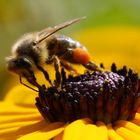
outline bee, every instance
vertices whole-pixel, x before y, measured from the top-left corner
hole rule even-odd
[[[75,23],[81,21],[79,20],[84,19],[84,17],[80,18],[79,18],[68,21],[53,27],[49,27],[42,30],[38,32],[33,32],[24,34],[13,46],[12,49],[12,55],[6,58],[8,70],[15,73],[19,75],[20,83],[30,88],[30,87],[22,82],[22,78],[26,78],[27,81],[33,85],[39,88],[40,86],[37,81],[34,73],[36,69],[37,69],[42,72],[47,81],[52,85],[53,85],[49,77],[49,73],[44,69],[43,65],[46,64],[54,64],[55,74],[56,79],[55,82],[55,86],[59,86],[61,81],[61,75],[59,70],[60,66],[60,65],[66,69],[71,72],[78,73],[72,66],[72,64],[80,64],[84,66],[86,68],[90,70],[94,70],[98,69],[98,66],[90,60],[90,55],[88,51],[85,46],[81,45],[79,42],[74,40],[67,36],[54,34],[56,32]]]

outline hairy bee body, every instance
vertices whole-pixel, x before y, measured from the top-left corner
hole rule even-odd
[[[15,55],[13,56],[19,57],[24,56],[25,58],[27,57],[32,59],[35,64],[43,64],[51,62],[54,56],[57,56],[59,59],[69,61],[67,62],[75,63],[79,63],[79,62],[75,60],[79,60],[78,59],[74,59],[73,54],[74,56],[74,50],[78,48],[86,52],[87,50],[86,48],[77,41],[76,41],[71,38],[64,35],[52,35],[52,36],[47,38],[42,44],[42,42],[38,45],[40,46],[34,46],[33,41],[33,34],[27,33],[29,34],[25,34],[22,38],[21,36],[21,40],[17,41],[17,43],[13,46],[12,53]]]
[[[76,59],[72,56],[74,56],[75,49],[79,48],[80,49],[86,52],[87,50],[86,48],[77,41],[76,41],[69,37],[62,35],[54,35],[56,36],[52,36],[51,39],[50,38],[48,42],[47,40],[47,50],[49,50],[48,53],[49,51],[49,56],[52,57],[55,55],[61,60],[65,60],[71,63],[80,63],[76,60],[79,58]]]
[[[36,78],[34,74],[35,69],[37,69],[41,71],[44,75],[47,81],[52,85],[52,83],[49,77],[47,70],[45,70],[42,64],[49,64],[53,62],[56,73],[56,81],[55,85],[59,87],[61,80],[61,76],[59,70],[60,65],[65,68],[70,72],[79,73],[72,67],[71,63],[80,64],[81,64],[85,67],[90,70],[94,70],[98,68],[94,63],[90,61],[90,55],[85,47],[79,43],[80,42],[74,40],[69,37],[62,35],[55,35],[54,33],[59,30],[64,28],[80,20],[81,20],[81,18],[79,19],[75,19],[53,27],[54,28],[47,28],[39,32],[28,33],[24,35],[13,45],[12,50],[12,54],[11,56],[7,58],[7,66],[8,70],[12,71],[20,76],[20,82],[25,85],[21,80],[21,77],[26,77],[27,81],[34,85],[38,87],[40,87],[41,86],[37,83]]]

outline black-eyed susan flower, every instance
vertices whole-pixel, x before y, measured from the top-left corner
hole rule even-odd
[[[62,79],[61,89],[57,89],[53,87],[47,88],[43,85],[39,90],[39,95],[37,95],[32,91],[21,86],[17,86],[10,91],[5,98],[5,100],[0,103],[0,139],[11,140],[17,139],[22,140],[35,139],[44,140],[48,139],[61,140],[61,139],[68,140],[82,140],[80,139],[87,140],[95,139],[104,140],[140,140],[140,112],[139,105],[140,101],[139,94],[139,82],[138,75],[130,69],[126,69],[126,67],[119,69],[116,68],[115,64],[113,64],[110,71],[105,70],[102,72],[97,71],[91,72],[87,72],[75,77],[71,76],[67,77],[63,69],[61,73]],[[26,96],[31,96],[27,98]]]

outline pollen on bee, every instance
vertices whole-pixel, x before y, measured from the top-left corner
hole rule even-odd
[[[78,63],[82,64],[86,64],[90,61],[91,57],[88,51],[81,48],[77,48],[73,50],[73,59]]]

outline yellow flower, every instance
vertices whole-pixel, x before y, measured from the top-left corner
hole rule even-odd
[[[34,139],[45,140],[50,139],[59,140],[63,139],[64,140],[86,140],[96,139],[101,140],[140,140],[140,108],[138,109],[136,114],[134,118],[130,121],[122,120],[115,121],[113,124],[109,123],[110,124],[105,124],[104,122],[98,121],[95,123],[91,120],[87,118],[79,119],[74,121],[70,123],[57,122],[51,123],[43,118],[37,109],[35,105],[35,99],[38,95],[33,91],[21,85],[17,85],[17,86],[11,89],[7,94],[4,100],[0,102],[0,140],[13,140],[17,139],[22,140],[28,140]],[[116,55],[113,53],[110,58],[107,56],[109,52],[107,50],[105,53],[105,58],[103,53],[100,57],[98,53],[103,51],[100,49],[94,52],[99,52],[94,55],[94,61],[97,57],[97,61],[103,62],[108,65],[112,63],[112,59],[111,58],[119,57],[118,61],[119,66],[124,64],[128,64],[128,66],[131,66],[140,72],[137,61],[139,56],[136,55],[138,52],[140,55],[140,50],[138,47],[140,43],[137,35],[140,35],[140,31],[136,31],[135,29],[133,33],[130,29],[130,40],[125,39],[128,38],[128,33],[121,32],[121,36],[117,42],[118,47],[114,51],[121,49],[125,50],[129,49],[130,53],[135,48],[130,46],[134,44],[137,51],[134,57],[134,63],[130,65],[127,61],[127,58],[131,63],[132,61],[129,56],[125,54],[126,60],[122,59],[123,57],[119,50]],[[112,33],[110,28],[100,31],[85,31],[79,36],[80,42],[85,42],[86,46],[92,46],[88,49],[92,50],[92,54],[94,54],[93,48],[97,49],[96,46],[104,45],[106,47],[107,44],[109,44],[109,49],[116,44],[115,40],[112,40],[118,31],[119,30],[115,30]],[[104,31],[108,31],[108,38],[105,34],[106,38],[104,40],[102,35],[107,33]],[[96,41],[91,42],[88,40],[92,40],[92,36]],[[99,44],[96,43],[98,39]],[[123,45],[125,48],[121,48]],[[111,49],[110,52],[114,52]],[[121,64],[119,64],[120,60]]]

